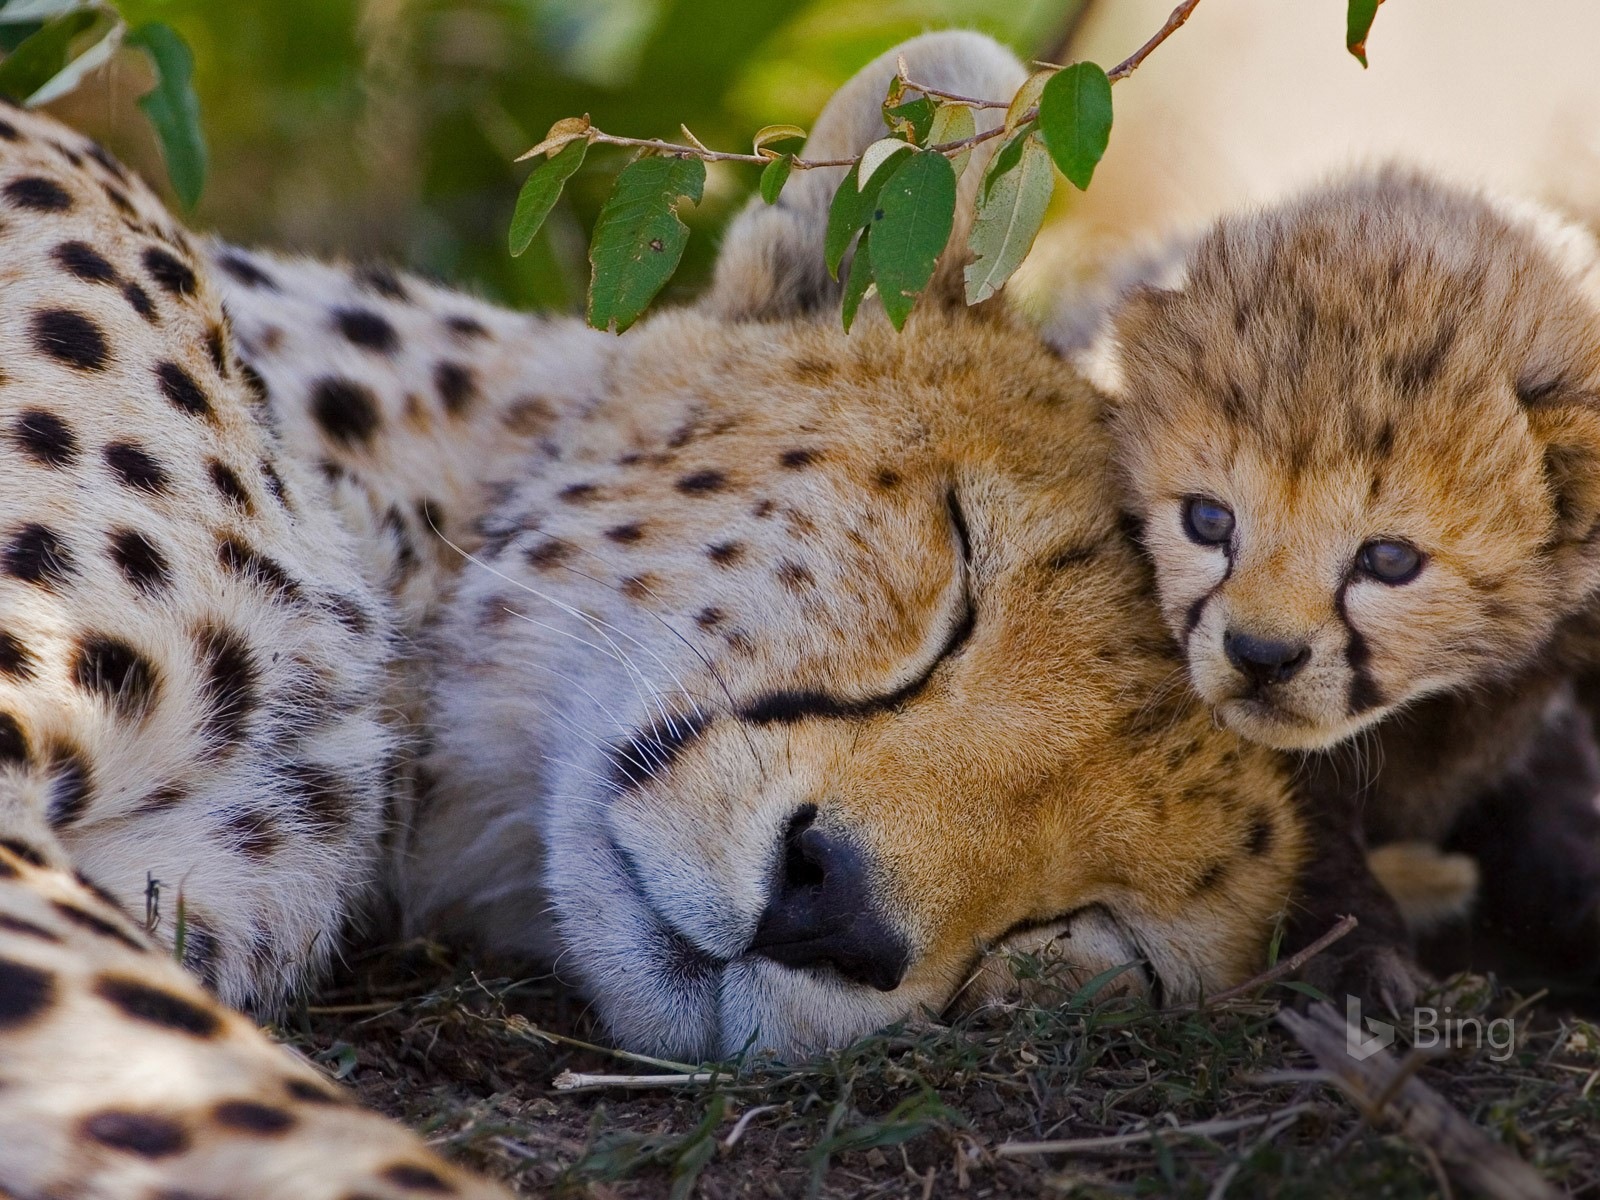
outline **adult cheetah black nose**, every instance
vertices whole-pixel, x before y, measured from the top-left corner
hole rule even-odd
[[[1312,650],[1304,643],[1294,643],[1256,637],[1230,630],[1224,637],[1224,649],[1230,663],[1258,688],[1289,681],[1309,660]]]
[[[784,835],[783,857],[767,904],[748,949],[753,953],[792,968],[830,967],[846,979],[888,992],[898,986],[909,965],[910,951],[903,937],[879,914],[871,893],[871,865],[863,852],[842,837],[814,827],[816,808],[807,806],[798,811]]]

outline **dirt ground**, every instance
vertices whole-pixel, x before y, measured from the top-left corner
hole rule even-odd
[[[1033,963],[1039,1003],[976,1014],[949,1025],[932,1019],[904,1024],[807,1063],[784,1066],[759,1060],[699,1068],[699,1074],[602,1048],[603,1035],[579,998],[551,978],[512,979],[492,964],[465,962],[432,945],[378,950],[353,962],[345,978],[283,1024],[280,1035],[376,1107],[413,1125],[449,1154],[531,1196],[638,1197],[1234,1196],[1403,1198],[1472,1194],[1473,1182],[1444,1133],[1401,1123],[1413,1085],[1368,1100],[1369,1121],[1284,1029],[1278,1010],[1300,998],[1278,981],[1197,1012],[1160,1011],[1126,999],[1104,999],[1092,983],[1070,994]],[[1449,1007],[1467,1046],[1407,1051],[1405,1030],[1395,1045],[1404,1074],[1476,1126],[1472,1153],[1521,1158],[1567,1195],[1600,1196],[1600,1027],[1576,1015],[1593,997],[1522,995],[1490,980],[1467,979],[1435,1002]],[[565,1088],[574,1075],[620,1076],[624,1081]],[[1063,1139],[1074,1144],[1051,1152],[1029,1144]]]

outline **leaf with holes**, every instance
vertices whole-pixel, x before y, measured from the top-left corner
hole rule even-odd
[[[592,327],[622,332],[633,324],[672,275],[681,258],[690,232],[676,212],[683,199],[698,204],[703,194],[706,172],[703,160],[646,155],[633,161],[620,173],[595,225],[590,249],[591,273],[587,319]]]
[[[519,193],[509,233],[509,251],[514,258],[526,251],[561,195],[566,182],[580,167],[587,153],[587,142],[579,138],[568,143],[536,168],[528,177]]]
[[[1347,15],[1347,33],[1346,42],[1348,51],[1366,68],[1368,64],[1366,52],[1366,41],[1378,9],[1383,0],[1348,0]]]
[[[769,205],[776,204],[792,170],[794,159],[793,154],[783,154],[772,160],[763,168],[759,182],[759,189],[763,199]]]
[[[893,133],[908,143],[922,145],[926,143],[936,113],[935,102],[925,96],[917,99],[884,105],[883,114],[885,125]]]
[[[1045,84],[1040,97],[1038,122],[1045,144],[1058,168],[1080,190],[1086,189],[1107,146],[1112,125],[1111,84],[1104,71],[1094,63],[1080,62],[1059,72]]]
[[[77,10],[49,20],[19,44],[0,64],[0,94],[18,103],[23,103],[51,81],[69,62],[72,42],[96,23],[97,14],[90,10]]]
[[[192,85],[193,57],[186,43],[170,26],[160,22],[148,22],[131,31],[125,44],[146,51],[155,73],[155,87],[137,102],[157,133],[170,180],[185,208],[194,208],[203,189],[207,166],[207,151],[201,127],[198,99]]]
[[[1014,273],[1030,249],[1041,226],[1054,189],[1054,172],[1048,152],[1031,131],[1012,135],[1021,148],[1014,162],[997,155],[984,182],[968,242],[973,257],[964,269],[966,303],[977,304],[994,295]]]
[[[956,199],[956,175],[949,160],[935,152],[917,151],[904,159],[883,187],[869,227],[872,273],[885,309],[896,329],[902,328],[917,299],[928,284],[953,228]]]

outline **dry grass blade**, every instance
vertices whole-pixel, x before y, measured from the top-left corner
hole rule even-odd
[[[1288,1108],[1250,1117],[1217,1120],[1169,1127],[1152,1127],[1126,1134],[1103,1137],[1031,1142],[1006,1142],[995,1148],[994,1153],[1000,1157],[1019,1157],[1044,1154],[1110,1152],[1148,1141],[1156,1137],[1216,1137],[1279,1122],[1290,1123],[1306,1113],[1322,1110],[1323,1106],[1313,1103],[1302,1103]]]
[[[1317,1003],[1304,1015],[1285,1009],[1276,1018],[1331,1076],[1334,1083],[1372,1125],[1389,1119],[1430,1158],[1437,1159],[1451,1176],[1475,1193],[1498,1200],[1555,1200],[1560,1194],[1529,1165],[1466,1118],[1419,1078],[1402,1078],[1405,1065],[1385,1050],[1361,1061],[1348,1054],[1346,1024],[1331,1006]]]

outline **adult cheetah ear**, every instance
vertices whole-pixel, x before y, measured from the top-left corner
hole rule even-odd
[[[729,229],[717,263],[713,285],[702,306],[724,319],[759,321],[839,310],[843,285],[829,277],[824,260],[824,241],[831,200],[848,169],[821,168],[795,173],[774,206],[755,197]],[[901,56],[915,80],[956,94],[995,99],[1010,98],[1025,79],[1028,72],[1011,52],[989,37],[963,30],[925,34],[892,48],[862,69],[829,100],[805,144],[803,156],[816,159],[852,158],[887,133],[881,106]],[[954,231],[924,302],[959,300],[965,247],[977,185],[999,138],[977,145],[960,182]],[[1003,120],[999,110],[975,110],[978,131],[996,127]]]
[[[1046,341],[1078,369],[1090,383],[1112,400],[1124,396],[1126,388],[1122,350],[1126,327],[1163,295],[1181,292],[1186,285],[1190,260],[1197,238],[1178,239],[1127,254],[1090,285],[1068,293],[1053,316],[1041,331]]]

